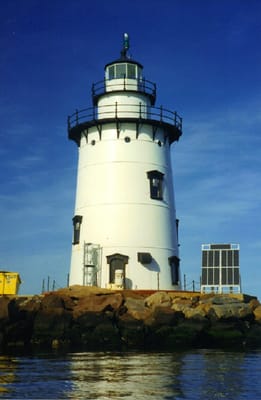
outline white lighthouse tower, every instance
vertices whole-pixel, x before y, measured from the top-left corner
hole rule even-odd
[[[170,156],[171,144],[179,139],[182,132],[182,121],[176,112],[172,112],[161,107],[155,107],[156,95],[156,85],[143,78],[143,66],[128,56],[129,42],[128,35],[124,33],[124,40],[120,58],[105,65],[105,78],[92,86],[93,107],[77,111],[68,118],[68,136],[78,144],[79,154],[75,212],[73,219],[73,240],[69,285],[77,284],[116,289],[171,290],[180,288],[180,278],[178,244],[178,222],[176,218],[173,183]]]

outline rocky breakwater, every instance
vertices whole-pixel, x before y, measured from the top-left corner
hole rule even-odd
[[[43,347],[52,348],[64,348],[81,350],[138,349],[146,350],[175,349],[182,347],[226,347],[230,348],[261,347],[261,306],[259,301],[254,297],[242,295],[203,295],[199,293],[179,292],[163,292],[113,291],[91,287],[73,286],[67,288],[37,296],[30,296],[0,297],[0,345],[3,351],[11,346],[27,348]]]

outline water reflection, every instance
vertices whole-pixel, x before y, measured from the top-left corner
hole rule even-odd
[[[75,388],[75,397],[82,396],[88,392],[89,399],[124,399],[128,398],[151,399],[164,399],[177,398],[174,396],[182,396],[181,383],[179,379],[182,362],[182,355],[159,353],[153,354],[129,353],[94,355],[90,353],[72,355],[71,371],[73,375],[73,380]],[[76,356],[77,362],[72,362]]]
[[[193,382],[197,387],[197,392],[192,395],[191,399],[233,399],[238,399],[242,393],[242,389],[244,389],[245,361],[245,353],[234,353],[214,351],[206,351],[201,353],[185,355],[184,364],[181,377],[184,390],[186,393],[192,390]]]
[[[0,397],[11,399],[94,399],[104,400],[108,399],[171,400],[177,400],[186,399],[191,400],[202,399],[206,400],[221,399],[237,400],[261,398],[261,387],[259,383],[259,378],[261,371],[261,353],[242,353],[203,350],[193,352],[159,353],[93,353],[47,354],[17,357],[0,357]]]
[[[14,381],[15,377],[15,373],[16,369],[17,361],[11,357],[4,356],[0,356],[0,397],[2,393],[7,393],[9,392],[8,385]]]

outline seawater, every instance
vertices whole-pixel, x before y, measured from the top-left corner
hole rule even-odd
[[[154,400],[166,399],[170,400],[189,399],[213,400],[218,399],[240,400],[247,399],[256,400],[261,399],[261,351],[246,352],[235,352],[216,350],[195,350],[197,351],[147,353],[139,352],[90,352],[59,354],[41,354],[26,356],[0,356],[0,398],[11,399],[93,399],[105,400],[129,399]]]

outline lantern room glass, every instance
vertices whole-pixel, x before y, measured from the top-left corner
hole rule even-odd
[[[142,72],[141,74],[142,69],[136,64],[130,63],[117,63],[107,67],[106,72],[106,78],[110,80],[113,79],[120,79],[124,78],[131,79],[140,79],[142,76]]]

